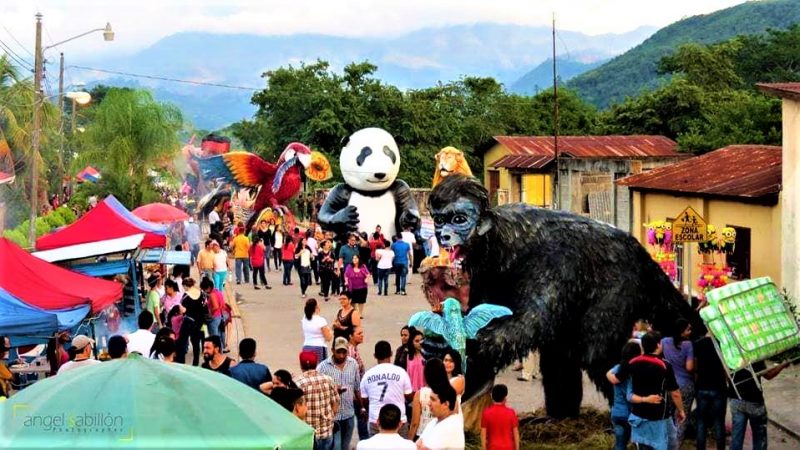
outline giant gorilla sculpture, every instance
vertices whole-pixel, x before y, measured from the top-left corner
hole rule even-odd
[[[469,280],[468,298],[461,298],[463,312],[483,302],[505,306],[513,311],[513,317],[497,319],[479,333],[476,341],[468,341],[467,353],[469,359],[465,399],[481,394],[490,387],[497,372],[533,349],[539,349],[547,414],[553,418],[577,417],[582,397],[582,369],[609,399],[612,391],[605,377],[605,372],[618,361],[620,350],[631,334],[633,324],[640,318],[649,319],[656,329],[667,333],[678,316],[691,320],[698,332],[704,329],[698,316],[640,244],[629,234],[602,223],[567,212],[543,209],[521,204],[511,204],[490,208],[487,191],[476,179],[454,174],[434,188],[428,200],[438,242],[450,251],[451,258],[461,261],[464,278]]]

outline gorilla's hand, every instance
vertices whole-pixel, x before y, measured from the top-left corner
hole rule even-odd
[[[348,205],[334,215],[332,222],[336,224],[340,227],[349,232],[355,231],[358,229],[359,217],[356,206]]]

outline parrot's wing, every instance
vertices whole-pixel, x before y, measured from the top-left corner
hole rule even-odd
[[[513,313],[509,308],[501,306],[489,304],[482,304],[473,308],[465,318],[464,316],[464,327],[468,338],[474,339],[482,328],[489,324],[493,319],[512,315]]]
[[[264,160],[257,155],[247,152],[229,152],[224,154],[198,160],[203,176],[207,179],[221,179],[240,187],[257,187],[268,182],[277,170],[277,166]]]
[[[408,324],[417,328],[422,328],[429,332],[436,334],[440,336],[447,337],[445,320],[438,314],[428,311],[422,311],[414,314],[409,320]]]

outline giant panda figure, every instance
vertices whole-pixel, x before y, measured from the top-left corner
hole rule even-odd
[[[349,232],[365,232],[370,236],[375,230],[377,225],[381,226],[383,235],[389,239],[408,226],[417,235],[421,224],[418,206],[408,185],[402,180],[396,179],[400,166],[400,154],[395,140],[387,131],[377,128],[367,128],[358,131],[351,135],[340,156],[340,167],[345,183],[336,185],[327,197],[318,214],[318,221],[323,230],[336,232],[338,239],[344,241]]]

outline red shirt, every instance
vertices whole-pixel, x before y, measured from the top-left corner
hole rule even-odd
[[[264,267],[265,247],[262,243],[255,245],[250,248],[250,262],[253,267]]]
[[[518,427],[518,421],[517,416],[514,410],[502,404],[493,404],[485,409],[482,414],[481,427],[486,429],[487,439],[487,449],[492,450],[515,450],[513,430]]]
[[[282,251],[282,261],[294,261],[295,245],[293,242],[289,242],[283,244]]]

